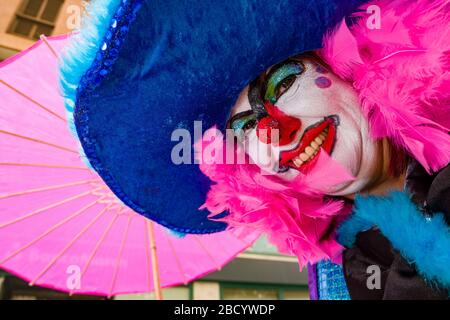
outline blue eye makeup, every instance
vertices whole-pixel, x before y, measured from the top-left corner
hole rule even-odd
[[[242,131],[244,132],[255,127],[257,120],[257,119],[253,111],[249,110],[250,111],[243,112],[238,114],[234,116],[230,119],[228,127],[234,130],[235,131]]]
[[[266,88],[264,98],[266,101],[270,101],[271,103],[275,103],[284,93],[288,91],[295,81],[298,75],[302,74],[304,71],[304,66],[299,62],[295,61],[291,61],[281,66],[274,71],[269,77],[266,83]]]

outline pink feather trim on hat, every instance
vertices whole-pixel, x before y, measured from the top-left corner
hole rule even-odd
[[[372,136],[377,139],[388,138],[399,148],[405,151],[421,163],[429,172],[437,171],[448,164],[450,160],[450,17],[448,1],[444,0],[390,1],[385,0],[372,2],[380,8],[381,29],[370,29],[366,26],[368,13],[364,12],[355,14],[358,21],[349,29],[343,21],[336,31],[326,37],[324,47],[320,52],[324,60],[338,76],[352,83],[358,93],[364,113],[370,124]]]
[[[324,49],[319,52],[337,75],[352,83],[359,95],[364,114],[369,120],[372,136],[378,139],[387,137],[397,146],[416,158],[428,171],[436,171],[448,164],[450,157],[450,139],[449,135],[450,119],[449,105],[450,97],[450,24],[448,6],[444,0],[418,1],[382,1],[372,2],[381,8],[381,30],[372,30],[366,27],[367,12],[355,14],[359,20],[349,29],[344,22],[333,32],[326,37]],[[354,178],[339,164],[322,151],[315,169],[291,182],[284,181],[275,176],[264,175],[256,165],[248,163],[239,165],[215,164],[212,156],[200,165],[200,169],[215,183],[212,187],[202,208],[207,208],[212,216],[227,210],[229,215],[221,219],[242,232],[257,229],[268,234],[270,241],[277,246],[280,252],[297,256],[300,266],[327,258],[338,263],[342,247],[335,241],[335,227],[351,212],[351,207],[340,200],[328,198],[316,191],[319,185],[322,189],[331,184],[335,185]],[[196,147],[208,145],[208,141],[202,140]],[[235,148],[236,153],[243,152]]]

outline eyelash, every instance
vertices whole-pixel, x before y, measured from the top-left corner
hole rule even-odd
[[[276,89],[276,101],[278,101],[281,96],[285,93],[292,87],[296,80],[298,76],[299,75],[290,75],[281,81],[278,85]],[[280,93],[280,90],[284,84],[286,84],[287,82],[287,86],[284,89],[284,91]]]
[[[287,76],[282,80],[278,83],[275,89],[275,100],[271,102],[276,102],[282,96],[293,86],[299,76],[304,73],[305,69],[304,65],[299,62],[290,62],[295,63],[297,67],[301,67],[298,73],[291,74]],[[249,130],[253,129],[257,123],[257,119],[255,114],[246,114],[238,117],[234,119],[231,119],[229,127],[235,131],[242,130],[245,134]],[[279,90],[284,86],[285,86],[282,92]],[[267,91],[266,93],[266,99],[267,97]]]
[[[275,104],[281,96],[291,88],[295,81],[299,76],[305,72],[305,68],[304,64],[298,61],[291,61],[279,69],[276,70],[273,74],[269,76],[268,84],[265,90],[264,95],[265,99]],[[280,90],[285,83],[288,82],[288,84],[281,93]],[[284,75],[285,73],[285,77],[280,80],[276,79],[279,77]],[[276,82],[275,87],[273,87],[273,82]]]
[[[283,103],[287,103],[292,98],[296,96],[297,92],[300,87],[300,82],[296,81],[295,80],[289,88],[289,90],[287,90],[281,95],[280,96],[277,101],[278,101],[282,98]],[[298,75],[296,79],[297,81],[298,79]]]
[[[230,122],[230,128],[234,130],[234,131],[241,130],[245,133],[247,131],[254,128],[256,125],[256,116],[253,114],[247,114],[249,115],[244,115],[236,119],[232,119]]]

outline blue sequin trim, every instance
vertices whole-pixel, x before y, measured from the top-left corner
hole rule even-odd
[[[114,63],[118,58],[120,49],[127,34],[131,24],[135,19],[138,12],[142,6],[144,0],[122,0],[110,24],[109,30],[105,34],[103,43],[100,48],[91,66],[81,79],[77,89],[76,104],[74,115],[78,137],[82,143],[84,151],[91,165],[99,174],[112,191],[128,206],[137,212],[142,214],[173,230],[182,233],[200,234],[207,230],[182,228],[176,227],[165,221],[152,216],[152,215],[131,201],[128,197],[121,189],[110,174],[103,166],[96,153],[96,141],[90,137],[89,132],[88,121],[87,106],[84,102],[89,95],[94,94],[94,91],[110,72]],[[223,231],[227,226],[215,229],[209,229],[206,231],[212,233]]]
[[[343,268],[339,265],[333,263],[329,261],[321,261],[316,264],[317,276],[317,282],[318,296],[319,300],[349,300],[351,299],[348,291],[343,273]]]

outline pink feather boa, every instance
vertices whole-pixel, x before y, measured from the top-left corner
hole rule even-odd
[[[450,161],[450,141],[449,137],[450,117],[449,107],[450,81],[450,23],[448,5],[446,0],[388,1],[372,2],[381,8],[381,30],[371,30],[366,27],[367,12],[354,14],[360,19],[349,29],[344,22],[325,38],[324,47],[319,53],[337,75],[352,83],[359,95],[363,111],[369,121],[372,135],[377,139],[387,137],[399,148],[406,151],[430,171],[439,170]],[[270,241],[277,246],[280,252],[297,256],[300,266],[327,258],[339,263],[342,247],[335,241],[335,228],[352,209],[342,201],[327,198],[315,190],[318,185],[337,184],[353,178],[345,169],[322,152],[316,167],[309,175],[300,175],[294,182],[285,182],[275,176],[263,175],[257,165],[247,164],[241,165],[211,164],[213,159],[207,159],[199,167],[214,183],[202,208],[207,208],[212,216],[226,210],[230,214],[221,220],[242,232],[258,230],[268,234]],[[201,145],[206,146],[209,142],[204,140]]]

